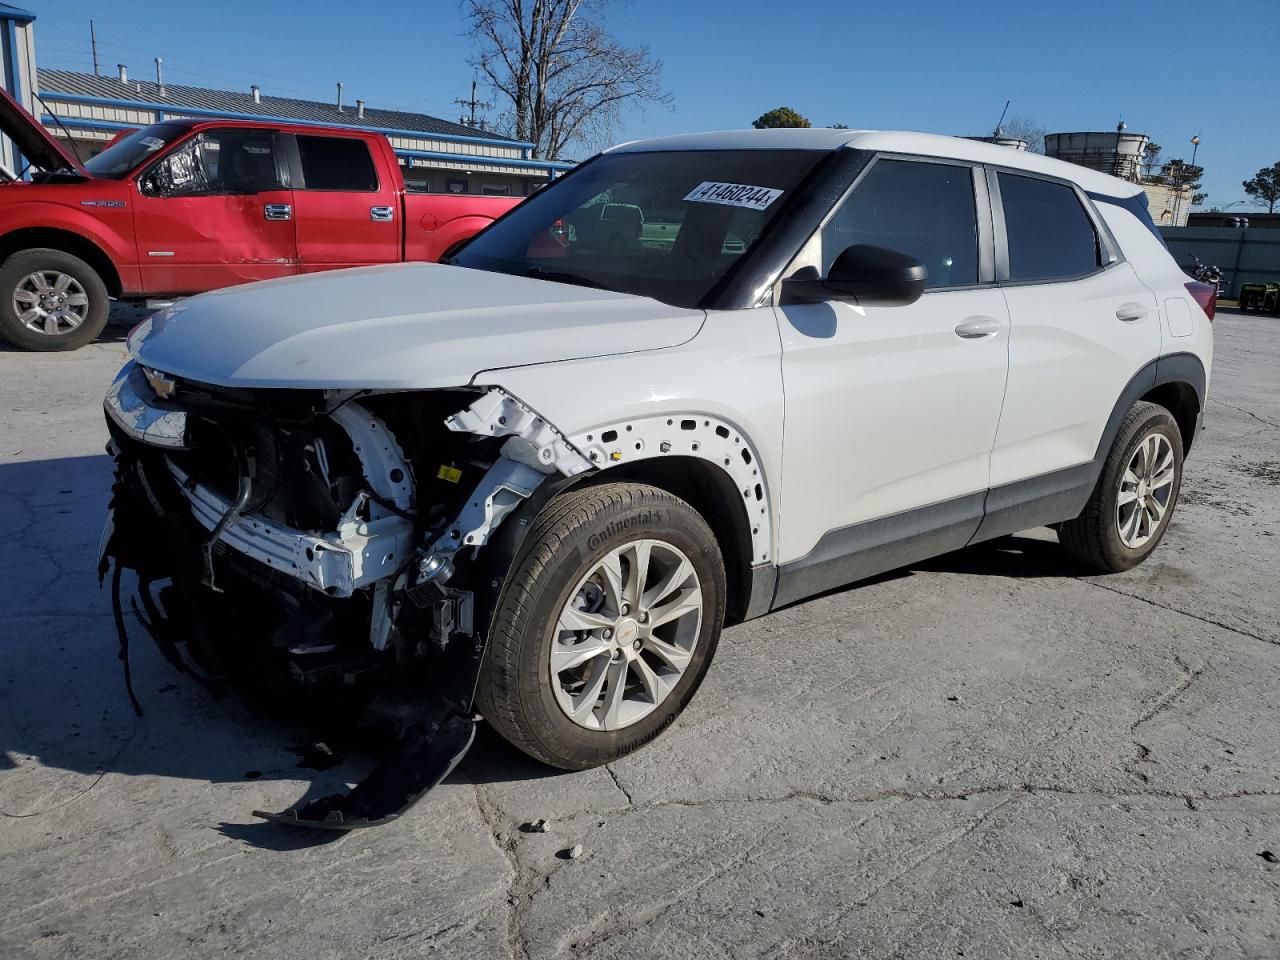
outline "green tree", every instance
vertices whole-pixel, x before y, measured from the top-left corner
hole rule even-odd
[[[1192,204],[1202,202],[1206,195],[1200,192],[1204,170],[1202,166],[1188,163],[1177,157],[1165,163],[1162,169],[1161,180],[1166,184],[1180,191],[1186,191],[1192,194]]]
[[[790,107],[778,107],[763,114],[753,122],[753,127],[758,129],[777,128],[808,128],[812,126],[810,121]]]
[[[1280,161],[1269,167],[1265,167],[1259,170],[1255,177],[1242,183],[1243,188],[1254,204],[1267,207],[1267,213],[1275,213],[1277,204],[1280,200]]]

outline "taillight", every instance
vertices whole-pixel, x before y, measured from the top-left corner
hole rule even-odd
[[[1212,322],[1215,316],[1217,289],[1215,285],[1198,281],[1191,281],[1184,284],[1187,291],[1204,312],[1208,319]]]

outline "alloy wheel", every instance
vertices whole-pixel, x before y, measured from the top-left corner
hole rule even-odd
[[[692,660],[702,622],[703,594],[694,566],[683,552],[665,541],[647,539],[630,542],[615,548],[598,561],[574,589],[558,618],[550,651],[549,673],[558,705],[573,722],[588,729],[610,731],[636,724],[654,711],[674,691]]]
[[[81,325],[87,319],[89,308],[89,297],[83,286],[72,275],[56,270],[41,270],[29,274],[18,283],[12,298],[14,310],[25,327],[37,333],[53,336],[68,333]]]
[[[1139,443],[1121,476],[1116,506],[1116,524],[1121,541],[1127,548],[1136,549],[1143,547],[1155,535],[1171,505],[1177,468],[1173,449],[1169,440],[1162,433],[1154,432],[1149,434]]]

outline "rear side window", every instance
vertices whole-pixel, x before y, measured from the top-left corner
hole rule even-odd
[[[1074,191],[1066,186],[1039,179],[1000,172],[998,178],[1008,242],[1010,280],[1017,282],[1075,278],[1094,272],[1101,263],[1099,240],[1093,224]]]
[[[304,136],[296,136],[306,189],[357,192],[375,192],[379,189],[377,175],[367,144],[360,139]]]

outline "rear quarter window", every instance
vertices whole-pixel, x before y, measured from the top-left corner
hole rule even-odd
[[[1101,263],[1100,242],[1091,220],[1071,187],[1041,179],[1000,172],[998,177],[1008,245],[1009,279],[1014,282],[1038,281],[1081,277],[1097,270]]]

